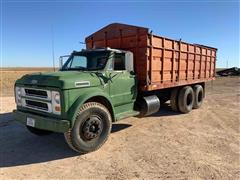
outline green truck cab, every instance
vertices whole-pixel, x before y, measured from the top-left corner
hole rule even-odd
[[[26,75],[16,81],[15,86],[15,96],[17,108],[14,112],[14,116],[16,120],[24,124],[30,132],[39,135],[44,135],[54,132],[64,133],[65,139],[69,146],[74,150],[80,153],[85,153],[93,151],[101,147],[108,138],[111,131],[112,122],[128,117],[137,116],[147,116],[159,111],[160,105],[169,100],[172,110],[183,113],[187,113],[194,109],[200,108],[205,96],[205,82],[215,79],[216,55],[217,50],[216,48],[174,40],[155,35],[147,28],[116,23],[113,23],[103,28],[89,36],[85,39],[86,45],[86,50],[72,52],[72,53],[64,64],[61,63],[59,72],[38,73]]]
[[[25,124],[30,131],[36,134],[47,134],[51,132],[61,132],[65,134],[65,137],[70,147],[80,152],[86,152],[91,151],[99,147],[106,139],[111,129],[111,125],[112,121],[139,114],[139,112],[134,110],[134,105],[137,95],[137,88],[136,77],[133,68],[133,54],[128,51],[124,51],[107,48],[105,49],[89,50],[85,50],[78,52],[73,52],[65,63],[58,72],[37,73],[23,76],[22,78],[16,81],[15,88],[15,93],[17,106],[17,110],[14,111],[15,119]],[[102,142],[94,143],[94,139],[101,134],[100,138]],[[73,141],[80,138],[85,142],[91,142],[91,147],[86,143],[81,143],[81,141]],[[79,128],[82,128],[79,138]],[[80,125],[78,121],[81,121]]]

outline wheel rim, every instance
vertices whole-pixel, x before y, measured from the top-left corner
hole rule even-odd
[[[83,138],[87,141],[93,140],[94,139],[100,136],[101,133],[103,128],[102,127],[102,122],[100,117],[96,116],[90,116],[83,124],[82,128],[82,132]]]

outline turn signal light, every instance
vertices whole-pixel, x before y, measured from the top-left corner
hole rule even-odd
[[[56,111],[60,112],[61,110],[60,106],[55,106],[55,111]]]

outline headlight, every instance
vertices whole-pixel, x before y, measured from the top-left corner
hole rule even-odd
[[[52,111],[54,114],[58,114],[58,116],[61,112],[61,106],[60,93],[56,91],[52,91]]]
[[[17,92],[18,96],[21,96],[21,89],[19,88],[17,88]]]
[[[55,93],[54,99],[57,104],[60,104],[60,96],[58,92],[56,95]]]
[[[15,87],[15,100],[17,105],[20,106],[22,105],[22,101],[21,96],[22,95],[21,88],[19,87]]]

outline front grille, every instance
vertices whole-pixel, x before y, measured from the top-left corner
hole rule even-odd
[[[48,90],[39,89],[31,88],[23,88],[23,96],[28,97],[32,97],[36,98],[41,99],[51,100],[51,92]]]
[[[51,96],[51,92],[50,90],[31,88],[33,87],[22,87],[21,91],[22,95],[22,106],[29,109],[33,109],[39,111],[51,113],[52,111],[52,107],[51,100],[52,100]]]
[[[48,97],[47,92],[43,90],[31,89],[25,89],[25,92],[27,96],[35,96],[39,97],[46,98]]]
[[[48,104],[47,103],[41,102],[30,100],[25,100],[26,104],[26,106],[34,108],[39,109],[46,111],[48,111]]]

